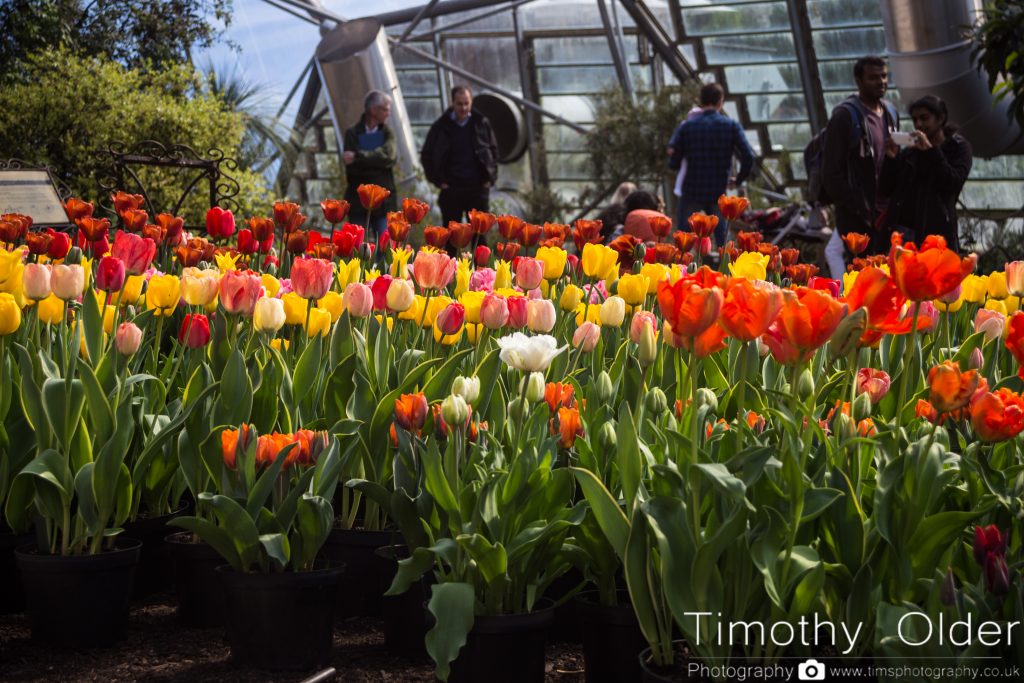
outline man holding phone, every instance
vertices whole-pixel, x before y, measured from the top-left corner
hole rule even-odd
[[[849,96],[834,109],[826,129],[823,153],[823,183],[828,196],[833,199],[836,228],[826,249],[826,256],[834,278],[845,269],[844,247],[840,236],[855,231],[871,236],[870,253],[882,253],[888,250],[888,243],[883,244],[880,219],[887,209],[887,199],[877,190],[889,131],[898,129],[899,119],[895,107],[884,99],[888,84],[888,73],[885,61],[878,56],[866,56],[857,60],[854,66],[854,76],[858,93]]]

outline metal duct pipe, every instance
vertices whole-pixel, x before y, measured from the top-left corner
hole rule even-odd
[[[363,112],[363,100],[368,91],[374,89],[387,93],[392,99],[391,117],[388,123],[395,135],[398,160],[395,176],[398,184],[414,184],[419,163],[412,131],[388,44],[388,39],[380,21],[369,18],[341,22],[324,34],[315,52],[315,63],[325,91],[327,103],[337,136],[339,149],[343,149],[343,131],[358,122]]]
[[[1007,115],[1008,105],[1005,101],[995,103],[989,89],[986,75],[978,70],[970,55],[974,44],[967,36],[967,32],[983,11],[983,0],[881,0],[881,9],[893,79],[904,101],[908,103],[928,93],[946,101],[951,122],[959,126],[960,132],[971,143],[975,156],[989,158],[1004,154],[1024,153],[1024,131]]]

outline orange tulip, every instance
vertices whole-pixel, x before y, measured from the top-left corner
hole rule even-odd
[[[799,261],[800,253],[799,249],[793,248],[785,248],[780,250],[781,262],[783,266],[788,266],[796,264]]]
[[[521,227],[519,240],[524,247],[528,247],[535,246],[539,240],[543,231],[541,226],[524,222]]]
[[[498,219],[493,214],[474,209],[469,211],[469,220],[474,233],[478,235],[485,235],[495,223]]]
[[[461,223],[454,221],[450,221],[448,225],[449,239],[450,244],[458,250],[467,246],[473,238],[474,234],[474,230],[472,224],[468,223]]]
[[[647,216],[647,220],[650,230],[657,238],[661,239],[667,236],[672,231],[672,221],[669,217],[658,214]]]
[[[636,248],[644,243],[634,235],[624,234],[611,241],[608,246],[619,254],[618,260],[621,267],[627,269],[631,269],[636,256]]]
[[[446,245],[449,239],[449,229],[438,226],[429,226],[424,229],[424,242],[428,245],[438,249],[443,249]]]
[[[696,243],[698,239],[698,235],[694,232],[686,232],[678,231],[673,234],[673,239],[677,247],[682,253],[686,253],[690,251]]]
[[[854,232],[850,232],[842,236],[842,238],[848,248],[853,255],[857,256],[864,252],[868,246],[870,241],[870,236],[863,234]]]
[[[411,433],[419,434],[427,417],[428,405],[425,395],[421,392],[414,394],[402,394],[399,399],[395,399],[395,420],[396,424]]]
[[[328,223],[333,225],[344,221],[350,210],[350,204],[348,201],[335,199],[324,199],[320,204],[325,219]]]
[[[758,248],[762,241],[763,237],[762,233],[755,231],[739,231],[736,237],[736,241],[740,250],[746,252],[759,251]]]
[[[558,433],[561,437],[559,442],[562,447],[567,449],[571,448],[574,444],[576,437],[583,435],[583,429],[578,409],[574,408],[560,407],[558,410]],[[554,432],[552,423],[552,434]]]
[[[510,262],[518,256],[521,246],[518,242],[506,242],[508,243],[498,242],[495,248],[496,255],[498,259]]]
[[[815,276],[819,270],[818,266],[812,264],[799,263],[785,267],[786,274],[795,285],[803,285],[807,283],[811,277]]]
[[[713,233],[718,223],[718,217],[713,215],[709,216],[701,212],[691,214],[688,220],[691,230],[700,238],[710,237]]]
[[[925,419],[934,424],[938,424],[943,420],[941,420],[937,410],[926,400],[919,398],[915,406],[915,415],[916,417]]]
[[[154,221],[164,231],[164,235],[171,245],[177,244],[180,240],[183,231],[184,219],[181,217],[166,213],[160,213],[155,216]]]
[[[545,388],[544,399],[547,403],[551,412],[557,412],[559,406],[572,407],[575,405],[574,394],[574,385],[567,383],[564,384],[560,383],[548,383]]]
[[[844,298],[851,312],[864,307],[867,312],[867,329],[862,335],[859,343],[863,346],[871,346],[885,334],[898,335],[910,333],[913,323],[912,316],[901,316],[906,299],[893,280],[880,269],[870,265],[859,273],[853,285]],[[930,326],[932,320],[927,316],[919,316],[917,329],[921,330]]]
[[[278,456],[281,450],[293,442],[292,435],[273,432],[275,433],[258,436],[255,460],[256,467],[268,467],[274,463]],[[297,455],[294,448],[287,458],[290,460]]]
[[[388,212],[387,217],[387,230],[391,241],[401,244],[405,242],[411,228],[410,224],[405,218],[403,212]]]
[[[402,202],[402,210],[405,220],[409,223],[414,225],[420,223],[429,211],[429,205],[421,200],[414,198],[405,198]]]
[[[91,217],[94,210],[94,205],[77,198],[71,197],[63,204],[66,214],[71,222],[75,222],[80,218]]]
[[[506,241],[516,241],[522,238],[522,230],[525,223],[521,218],[509,215],[502,215],[497,217],[498,228],[501,235]]]
[[[1006,388],[1001,388],[993,392],[985,392],[972,402],[970,408],[971,421],[976,435],[982,440],[989,443],[1003,441],[1014,438],[1024,430],[1024,397]]]
[[[126,209],[119,212],[124,228],[130,232],[139,232],[146,224],[148,220],[148,215],[146,211],[139,209]]]
[[[725,220],[734,220],[740,218],[744,212],[748,209],[750,203],[748,199],[744,197],[721,195],[718,200],[718,205],[720,213]]]
[[[776,359],[785,366],[809,360],[817,349],[829,340],[848,308],[824,291],[799,287],[794,290],[783,290],[783,304],[775,321],[762,337]]]
[[[705,265],[700,268],[694,273],[686,277],[689,281],[701,287],[717,287],[724,291],[727,285],[728,279],[725,275]]]
[[[122,191],[118,191],[111,196],[111,200],[114,206],[115,212],[120,213],[125,210],[130,209],[141,209],[145,202],[145,198],[139,194],[130,194]]]
[[[722,290],[717,287],[701,287],[686,277],[671,285],[668,280],[659,281],[657,293],[658,301],[663,317],[677,336],[693,338],[699,336],[715,323],[721,311],[723,298]]]
[[[390,196],[391,192],[385,188],[378,185],[370,184],[362,184],[357,187],[357,192],[362,206],[368,211],[372,211],[381,206],[386,199]]]
[[[688,337],[679,337],[683,347],[692,352],[699,358],[704,358],[725,348],[726,344],[725,340],[727,336],[726,330],[719,324],[713,324],[697,336],[692,338]]]
[[[110,220],[105,218],[98,219],[90,216],[77,219],[76,224],[82,233],[88,241],[93,242],[100,240],[108,235],[110,228]]]
[[[947,248],[945,239],[941,236],[931,235],[926,238],[919,251],[911,242],[904,246],[893,245],[889,258],[890,271],[900,289],[909,300],[916,301],[933,300],[953,291],[975,267],[977,258],[974,254],[964,258],[959,257],[955,252]]]
[[[549,244],[546,246],[561,247],[571,232],[569,226],[564,224],[545,222],[543,228],[545,240],[543,240]]]
[[[774,321],[782,305],[782,290],[761,288],[744,278],[732,278],[726,286],[719,323],[732,337],[748,343],[761,336]]]
[[[1015,358],[1020,366],[1017,374],[1024,380],[1024,311],[1017,311],[1007,320],[1006,329],[1005,346]]]
[[[252,217],[248,219],[249,227],[253,234],[254,239],[258,242],[263,242],[274,235],[274,223],[272,219],[265,217]]]
[[[987,382],[979,376],[977,370],[961,371],[959,365],[951,361],[947,360],[931,369],[928,374],[929,396],[929,401],[938,412],[949,412],[957,410],[968,404],[977,392],[987,390]]]
[[[652,263],[670,264],[677,261],[680,255],[679,250],[673,245],[666,243],[658,243],[648,248],[645,257],[645,262]]]
[[[295,231],[305,222],[306,218],[301,212],[298,204],[291,202],[276,202],[273,206],[273,213],[275,222],[280,225],[285,233],[290,233]]]

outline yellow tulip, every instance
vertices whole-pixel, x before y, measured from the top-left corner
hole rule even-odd
[[[290,347],[290,341],[286,339],[275,338],[271,340],[270,345],[273,349],[275,349],[279,351],[286,350]]]
[[[495,279],[494,286],[495,290],[502,289],[506,289],[511,287],[512,279],[511,263],[503,260],[498,260],[496,264],[495,273]]]
[[[363,278],[364,282],[368,283],[372,282],[379,277],[381,274],[379,270],[375,268],[371,268],[366,271]]]
[[[454,292],[456,299],[469,290],[469,284],[472,272],[469,260],[463,259],[458,262],[456,273],[456,284]]]
[[[406,310],[399,313],[398,316],[400,320],[410,320],[414,321],[418,324],[423,314],[423,309],[425,302],[425,298],[420,295],[416,295],[414,298],[413,304]]]
[[[450,346],[456,344],[461,340],[465,326],[460,327],[458,331],[454,334],[443,336],[440,330],[435,323],[434,325],[432,325],[434,340],[445,346]]]
[[[376,314],[374,317],[378,324],[382,324],[386,321],[387,328],[390,333],[393,330],[394,324],[394,318],[390,316],[384,316],[380,314]]]
[[[217,253],[214,257],[217,268],[223,273],[229,270],[235,270],[237,261],[241,256],[241,254]]]
[[[183,270],[181,278],[181,298],[189,305],[206,307],[218,296],[220,275],[216,269],[207,269],[201,270],[195,267],[188,267]]]
[[[331,325],[331,315],[326,309],[315,307],[309,310],[309,321],[305,329],[307,337],[313,337],[317,335],[326,336],[329,334]]]
[[[37,304],[37,313],[40,321],[46,324],[56,324],[64,321],[64,302],[53,294],[48,297]]]
[[[361,262],[358,258],[354,258],[346,262],[341,260],[338,264],[337,278],[342,292],[350,283],[359,282]]]
[[[561,295],[559,301],[560,308],[564,311],[569,312],[575,311],[578,307],[583,298],[584,293],[580,287],[571,284],[566,286]]]
[[[680,280],[684,276],[684,271],[683,267],[679,264],[672,264],[670,268],[669,275],[669,283],[674,284]]]
[[[669,267],[660,263],[645,263],[641,268],[640,274],[648,278],[648,295],[656,294],[659,282],[669,277]]]
[[[168,316],[172,314],[177,306],[181,297],[180,279],[176,276],[167,274],[152,277],[149,281],[146,294],[146,302],[147,308],[154,311],[154,315],[163,316]]]
[[[21,307],[10,292],[4,292],[0,294],[0,335],[8,335],[14,332],[20,327],[21,321]]]
[[[585,303],[580,303],[576,309],[576,321],[577,327],[581,326],[586,320],[597,325],[601,324],[600,312],[601,308],[600,304],[591,303],[588,307]]]
[[[24,305],[23,284],[22,285],[24,266],[23,261],[27,248],[23,247],[10,251],[0,248],[0,292],[5,292],[12,295],[19,307]]]
[[[341,293],[333,291],[328,291],[323,298],[318,301],[318,306],[326,310],[330,313],[332,323],[336,321],[344,310]]]
[[[860,271],[849,271],[842,274],[842,291],[844,295],[852,290]]]
[[[581,260],[582,268],[585,275],[592,279],[608,279],[618,269],[618,253],[609,247],[603,245],[587,243],[584,247]]]
[[[989,299],[986,303],[984,307],[986,309],[998,312],[1004,315],[1004,316],[1008,314],[1007,308],[1003,300],[996,299]]]
[[[550,298],[551,285],[551,281],[544,279],[542,279],[539,285],[539,288],[543,298]]]
[[[496,294],[505,297],[525,296],[524,292],[510,288],[496,288],[494,292]]]
[[[1005,271],[994,271],[989,274],[987,286],[988,296],[995,299],[1003,299],[1008,298],[1009,294]]]
[[[745,278],[749,280],[765,280],[767,276],[767,266],[770,260],[769,256],[753,252],[744,252],[733,262],[729,264],[730,271],[733,276]]]
[[[142,290],[145,283],[145,278],[141,275],[136,276],[128,276],[120,294],[120,305],[137,305],[142,295]]]
[[[961,297],[954,302],[949,304],[937,299],[932,302],[938,310],[950,313],[954,313],[960,310],[965,300]]]
[[[440,311],[441,311],[454,301],[446,296],[437,296],[430,299],[428,304],[425,318],[422,323],[423,327],[432,327]]]
[[[647,295],[649,287],[649,278],[643,275],[629,274],[625,274],[619,279],[618,283],[617,294],[628,304],[632,306],[642,305]]]
[[[961,297],[964,301],[972,303],[983,303],[988,292],[988,276],[971,275],[967,276],[963,281],[961,287]]]
[[[112,305],[106,305],[103,316],[103,328],[105,333],[109,335],[113,334],[115,317],[116,307]]]
[[[87,288],[92,286],[92,266],[94,259],[92,258],[82,257],[80,264],[83,269],[84,283],[84,287]]]
[[[466,323],[464,327],[467,339],[471,343],[476,344],[481,337],[483,332],[485,329],[482,324],[472,324]]]
[[[567,251],[558,247],[548,247],[544,246],[537,249],[536,258],[542,261],[544,265],[544,278],[547,280],[554,280],[561,277],[564,271],[567,260]]]
[[[1007,312],[1010,315],[1017,312],[1020,308],[1021,297],[1011,295],[1005,299],[1003,303],[1005,304]]]
[[[284,304],[286,319],[286,324],[293,325],[303,325],[305,322],[307,306],[307,301],[294,292],[289,292],[281,297]]]
[[[407,247],[399,250],[393,249],[390,250],[392,258],[390,269],[390,273],[392,277],[407,278],[408,274],[407,269],[409,261],[413,251]]]
[[[620,296],[610,296],[599,307],[599,314],[602,326],[616,327],[621,325],[625,316],[625,302]]]
[[[465,310],[465,319],[467,323],[475,324],[480,323],[480,312],[482,303],[486,295],[486,292],[480,291],[466,291],[459,296],[458,300]]]
[[[276,297],[281,287],[280,281],[275,277],[267,273],[261,274],[261,280],[267,296],[272,297]]]

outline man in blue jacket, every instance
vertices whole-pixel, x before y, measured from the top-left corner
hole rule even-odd
[[[742,184],[749,175],[754,159],[753,152],[739,123],[723,114],[724,90],[718,83],[710,83],[701,88],[699,101],[702,111],[698,116],[681,124],[676,130],[669,144],[670,157],[669,168],[677,171],[685,158],[687,166],[678,207],[676,227],[685,230],[689,216],[698,211],[718,215],[717,199],[729,188]],[[725,222],[720,220],[714,234],[717,246],[723,246],[727,238]],[[733,156],[739,157],[740,167],[735,179],[731,177]]]

